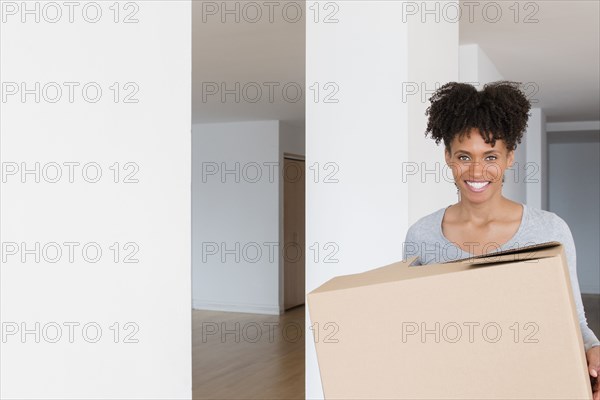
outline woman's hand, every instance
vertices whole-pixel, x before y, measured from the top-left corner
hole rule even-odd
[[[596,346],[591,348],[587,351],[586,355],[588,366],[588,370],[591,377],[592,385],[593,396],[593,400],[600,400],[600,346]]]

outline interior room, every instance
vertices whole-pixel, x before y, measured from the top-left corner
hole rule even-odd
[[[273,18],[268,17],[267,9],[249,7],[242,2],[215,3],[194,1],[193,7],[192,243],[193,329],[193,396],[198,399],[269,398],[304,399],[305,284],[305,185],[307,169],[305,165],[305,11],[303,2],[294,2],[285,8],[285,14],[275,5]]]

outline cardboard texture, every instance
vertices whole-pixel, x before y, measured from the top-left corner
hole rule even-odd
[[[307,299],[321,377],[325,399],[537,399],[592,400],[592,395],[586,358],[563,247],[559,242],[549,242],[448,263],[410,266],[417,257],[362,273],[333,278],[308,294]]]

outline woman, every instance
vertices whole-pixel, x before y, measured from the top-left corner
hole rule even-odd
[[[559,241],[564,245],[577,310],[585,348],[589,371],[593,384],[594,400],[600,400],[600,386],[597,378],[600,373],[600,342],[588,326],[583,307],[576,271],[576,250],[571,232],[565,221],[554,213],[526,206],[503,197],[502,190],[505,170],[511,167],[514,161],[514,152],[526,128],[530,104],[516,83],[503,81],[485,85],[481,92],[470,84],[451,82],[438,89],[430,99],[431,105],[425,114],[430,117],[425,135],[430,134],[437,144],[443,140],[445,147],[445,161],[452,170],[460,201],[420,219],[408,229],[405,242],[412,245],[405,246],[404,259],[418,255],[417,264],[439,263],[549,241]]]

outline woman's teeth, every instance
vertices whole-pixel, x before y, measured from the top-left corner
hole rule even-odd
[[[483,182],[476,182],[466,181],[466,182],[473,190],[478,191],[482,190],[490,183],[489,181]]]

